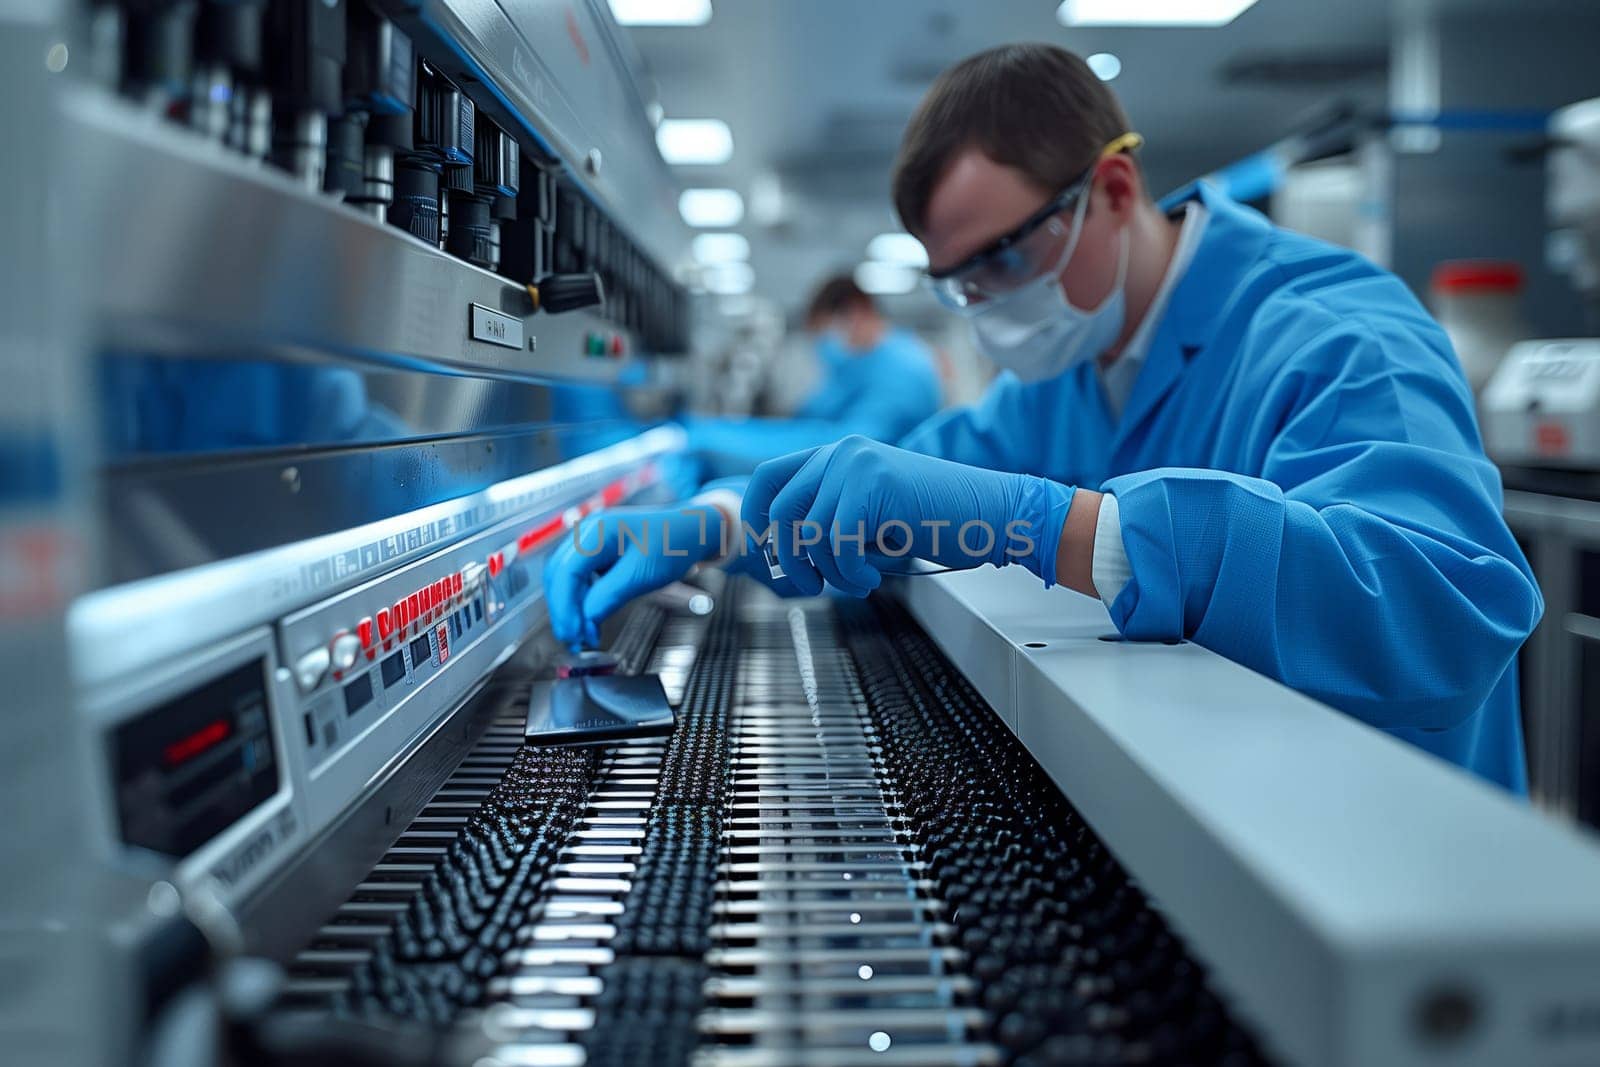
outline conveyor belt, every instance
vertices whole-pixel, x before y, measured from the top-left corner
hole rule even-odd
[[[710,1067],[877,1064],[1262,1062],[1254,1043],[1207,987],[1203,970],[1034,761],[918,628],[890,602],[781,601],[755,586],[731,585],[712,618],[636,611],[616,648],[627,670],[660,671],[680,718],[671,738],[601,750],[524,748],[520,742],[527,681],[504,683],[504,714],[294,966],[293,1002],[369,1019],[395,1017],[441,1025],[484,1024],[503,1064],[701,1064]]]

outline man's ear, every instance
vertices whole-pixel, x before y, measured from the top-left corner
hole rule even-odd
[[[1130,215],[1144,196],[1142,175],[1133,159],[1127,153],[1119,153],[1106,159],[1099,164],[1096,185],[1102,196],[1106,207],[1115,215],[1122,217]]]

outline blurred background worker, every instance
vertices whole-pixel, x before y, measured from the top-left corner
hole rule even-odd
[[[1155,201],[1134,154],[1142,143],[1114,95],[1077,55],[1049,44],[994,47],[954,65],[934,83],[907,127],[892,181],[900,220],[927,248],[930,284],[945,306],[970,322],[979,347],[1005,370],[979,403],[935,416],[896,447],[859,436],[788,454],[756,469],[737,509],[746,529],[772,532],[785,592],[868,594],[881,583],[885,532],[898,526],[893,548],[951,569],[1020,563],[1039,578],[1103,600],[1117,629],[1132,639],[1194,641],[1519,793],[1527,791],[1514,657],[1543,611],[1530,568],[1503,519],[1500,478],[1481,448],[1468,382],[1445,334],[1398,278],[1350,251],[1285,230],[1203,182]],[[617,539],[586,559],[569,543],[552,553],[545,584],[557,636],[594,638],[594,620],[629,595],[688,570]],[[698,499],[699,559],[745,548],[728,488]],[[677,524],[674,545],[691,541],[690,518],[657,514],[654,525]],[[577,531],[594,543],[602,516]]]
[[[688,417],[683,422],[689,434],[690,475],[678,483],[689,490],[689,482],[749,473],[757,464],[769,458],[857,434],[887,442],[895,442],[940,408],[942,392],[931,349],[915,333],[889,323],[874,299],[848,274],[828,278],[816,290],[805,316],[805,331],[813,346],[820,373],[818,382],[789,418]]]

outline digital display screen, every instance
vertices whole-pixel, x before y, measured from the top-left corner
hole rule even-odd
[[[429,635],[426,631],[423,635],[412,641],[410,648],[412,661],[414,668],[430,662],[432,654]]]
[[[344,686],[344,698],[347,716],[353,716],[372,701],[374,691],[370,674],[363,674]]]
[[[383,661],[381,665],[381,673],[385,688],[391,688],[404,678],[406,671],[403,654],[396,652]]]
[[[115,776],[119,819],[124,842],[174,856],[187,855],[278,791],[279,774],[273,748],[265,685],[265,661],[257,659],[117,727],[111,738],[111,762]]]

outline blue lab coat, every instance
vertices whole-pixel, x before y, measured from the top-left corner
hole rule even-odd
[[[1273,227],[1263,216],[1200,184],[1174,194],[1164,209],[1198,197],[1211,213],[1198,250],[1171,298],[1120,419],[1112,415],[1093,365],[1083,364],[1050,381],[1028,385],[1004,374],[976,406],[938,415],[901,442],[904,447],[980,466],[1031,473],[1116,495],[1132,578],[1110,606],[1113,622],[1130,639],[1187,638],[1514,791],[1527,791],[1514,656],[1544,610],[1531,570],[1503,520],[1500,475],[1482,452],[1470,390],[1445,335],[1398,279],[1351,252]]]

